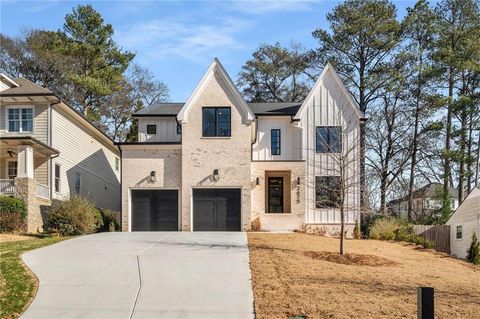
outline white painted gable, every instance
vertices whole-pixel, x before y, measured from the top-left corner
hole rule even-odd
[[[18,84],[14,82],[14,81],[4,74],[2,73],[0,73],[0,92],[1,92],[14,87],[18,87]]]
[[[243,98],[232,80],[217,58],[216,57],[189,98],[185,104],[182,108],[177,117],[178,121],[182,123],[188,123],[188,115],[191,108],[195,103],[197,99],[201,94],[207,86],[207,84],[215,75],[219,75],[234,98],[240,107],[242,114],[245,118],[247,122],[251,122],[255,120],[255,116]]]

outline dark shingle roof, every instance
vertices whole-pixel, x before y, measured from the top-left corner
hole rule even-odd
[[[247,103],[255,115],[283,115],[292,116],[296,114],[301,106],[302,102],[269,102],[265,103]],[[184,104],[185,103],[160,103],[148,107],[142,110],[135,113],[134,116],[176,116],[180,111]]]
[[[13,87],[4,91],[0,92],[0,96],[11,96],[34,95],[53,95],[53,92],[34,83],[26,79],[19,77],[21,78],[15,78],[13,81],[19,85],[18,87]]]

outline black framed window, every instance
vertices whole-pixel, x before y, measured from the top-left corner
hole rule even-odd
[[[284,210],[283,203],[284,200],[283,195],[283,190],[284,185],[283,181],[283,177],[268,177],[268,213],[283,213],[283,208]]]
[[[55,164],[54,177],[54,184],[55,192],[60,192],[60,172],[61,168],[59,164]]]
[[[147,125],[147,134],[156,134],[157,128],[157,126],[155,125]]]
[[[342,148],[341,127],[337,127],[317,126],[316,129],[316,153],[340,153]]]
[[[271,155],[280,155],[281,153],[281,133],[280,129],[272,129],[271,132]]]
[[[230,107],[203,107],[202,110],[202,132],[204,137],[231,137],[231,111]]]
[[[316,176],[315,180],[316,184],[316,208],[339,208],[341,202],[340,199],[340,191],[341,181],[339,176]]]
[[[177,125],[176,130],[177,134],[182,134],[182,126],[181,125],[177,123]]]
[[[462,239],[463,235],[463,229],[462,225],[457,225],[456,228],[456,239]]]
[[[75,195],[79,195],[80,194],[81,180],[81,174],[77,172],[76,171],[75,180]]]

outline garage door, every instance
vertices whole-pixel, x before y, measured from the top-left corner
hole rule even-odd
[[[178,231],[178,190],[131,190],[131,220],[132,222],[131,231]]]
[[[193,189],[193,231],[241,231],[241,193],[240,189]]]

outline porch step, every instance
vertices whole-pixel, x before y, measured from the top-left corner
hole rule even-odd
[[[260,217],[260,229],[266,231],[292,231],[297,230],[304,221],[304,215],[290,214],[261,214]]]

